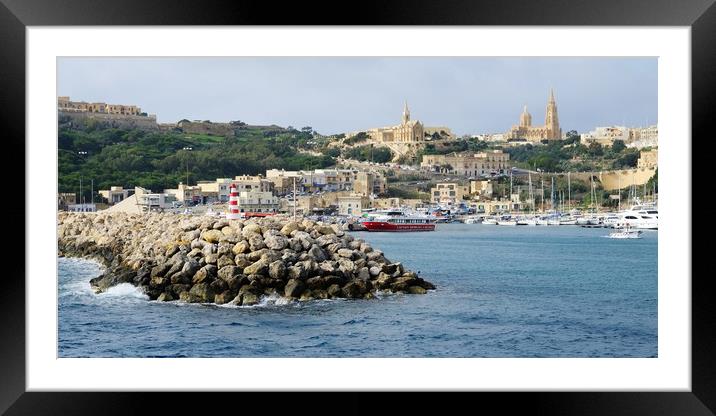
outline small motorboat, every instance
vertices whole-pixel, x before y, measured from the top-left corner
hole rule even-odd
[[[611,233],[607,236],[608,238],[619,239],[639,239],[643,237],[641,237],[642,231],[640,230],[635,230],[628,226],[623,228],[619,228]]]

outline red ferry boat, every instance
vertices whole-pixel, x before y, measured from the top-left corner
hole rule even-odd
[[[422,231],[434,231],[436,226],[432,218],[425,216],[418,216],[406,215],[402,212],[394,213],[390,212],[385,215],[375,217],[361,222],[364,227],[369,231],[374,232],[399,232]]]

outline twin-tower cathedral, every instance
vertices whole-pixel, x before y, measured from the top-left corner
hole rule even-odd
[[[520,117],[519,125],[513,126],[506,135],[506,140],[524,140],[532,142],[538,142],[544,140],[559,140],[562,136],[562,132],[559,123],[556,104],[553,91],[551,90],[546,108],[545,119],[545,124],[542,126],[532,126],[532,117],[525,106]]]

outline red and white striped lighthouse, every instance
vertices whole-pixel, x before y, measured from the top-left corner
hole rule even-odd
[[[240,219],[239,207],[238,206],[238,199],[239,199],[236,185],[231,183],[230,187],[229,208],[229,212],[227,215],[227,219],[231,220],[234,219]]]

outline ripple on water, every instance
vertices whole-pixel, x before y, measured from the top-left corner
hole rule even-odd
[[[441,224],[435,233],[363,233],[359,236],[384,251],[389,259],[402,262],[439,287],[425,296],[379,293],[376,300],[322,300],[307,302],[288,302],[282,298],[267,296],[252,306],[151,302],[132,285],[114,288],[99,296],[93,293],[87,281],[105,271],[100,264],[88,260],[58,259],[58,315],[59,321],[58,354],[62,357],[351,357],[599,357],[657,357],[657,312],[658,303],[656,258],[659,233],[649,233],[635,243],[599,238],[603,231],[576,227],[516,229],[507,230],[489,226]]]

